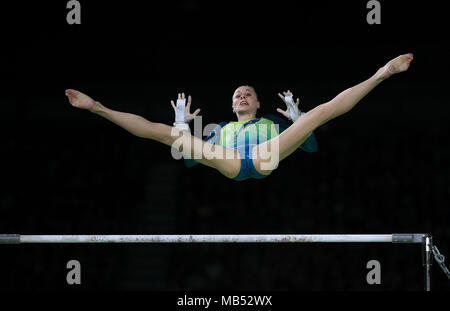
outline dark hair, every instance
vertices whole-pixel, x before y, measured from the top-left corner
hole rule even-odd
[[[242,84],[235,88],[235,90],[240,87],[245,86],[251,88],[255,94],[256,98],[257,99],[258,99],[258,95],[255,89],[256,88],[248,84]]]

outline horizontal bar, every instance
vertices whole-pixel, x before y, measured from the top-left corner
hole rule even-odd
[[[430,234],[422,233],[416,233],[414,234],[393,234],[392,241],[394,243],[425,243],[425,241],[426,237],[430,237],[431,236]]]
[[[388,243],[422,243],[424,234],[261,234],[209,235],[29,235],[7,234],[0,234],[0,244],[46,243],[342,243],[375,243],[381,242]]]

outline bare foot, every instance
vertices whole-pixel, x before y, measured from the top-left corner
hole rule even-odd
[[[93,108],[95,104],[94,100],[88,96],[78,91],[72,89],[68,89],[64,92],[68,98],[71,105],[78,108],[85,109],[89,110]]]
[[[411,53],[407,53],[409,54],[404,54],[397,57],[388,62],[383,68],[384,74],[387,78],[388,77],[394,74],[406,71],[409,67],[411,62],[413,59],[413,54]]]

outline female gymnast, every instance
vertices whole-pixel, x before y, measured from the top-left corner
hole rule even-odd
[[[319,105],[307,112],[300,115],[298,108],[299,101],[293,102],[292,95],[289,91],[278,95],[286,102],[287,110],[276,109],[294,122],[289,126],[284,125],[282,120],[268,116],[261,118],[256,117],[257,110],[260,106],[255,90],[249,86],[242,86],[236,89],[232,98],[232,108],[237,117],[238,121],[219,124],[205,140],[191,135],[187,123],[198,115],[200,108],[190,114],[191,97],[189,95],[184,117],[177,116],[174,127],[160,123],[151,122],[138,115],[111,110],[81,92],[69,89],[65,92],[71,105],[97,114],[115,123],[136,136],[151,139],[173,147],[182,152],[188,167],[197,162],[215,169],[228,178],[239,180],[251,178],[263,178],[269,175],[278,166],[278,162],[284,159],[299,148],[310,152],[318,149],[312,132],[324,123],[349,111],[366,95],[381,82],[394,74],[407,71],[413,58],[413,54],[409,53],[397,57],[391,60],[384,66],[378,69],[373,76],[359,84],[343,91],[330,101]],[[186,100],[184,94],[178,94],[178,101]],[[273,127],[274,123],[280,125],[278,132],[274,132]],[[172,106],[177,113],[177,106],[171,101]],[[272,161],[275,153],[277,161]]]

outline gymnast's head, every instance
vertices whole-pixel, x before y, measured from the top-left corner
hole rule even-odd
[[[256,112],[260,107],[260,103],[257,97],[257,93],[253,87],[248,85],[244,85],[237,88],[234,93],[232,99],[232,106],[233,112],[237,114],[238,119],[240,115],[245,115],[249,116],[256,117]]]

